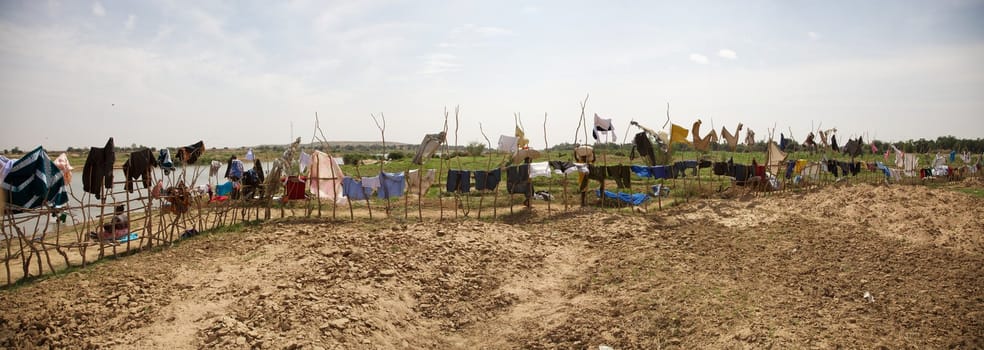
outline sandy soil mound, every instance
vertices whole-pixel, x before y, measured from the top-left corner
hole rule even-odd
[[[984,256],[981,247],[981,200],[961,193],[917,187],[859,185],[827,188],[816,192],[730,200],[694,201],[654,215],[618,214],[585,209],[546,216],[542,209],[506,218],[502,224],[474,220],[416,223],[390,221],[341,223],[295,220],[196,237],[167,250],[131,256],[0,293],[0,345],[5,347],[318,349],[343,348],[596,348],[602,344],[617,348],[912,347],[984,347]]]

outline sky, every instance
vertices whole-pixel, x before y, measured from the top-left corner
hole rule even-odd
[[[534,148],[575,140],[581,102],[588,95],[586,113],[612,119],[620,143],[632,120],[656,129],[664,125],[667,103],[672,122],[688,127],[700,117],[703,133],[726,126],[732,131],[740,121],[762,138],[770,128],[802,141],[811,128],[838,128],[838,138],[861,136],[888,141],[951,136],[980,139],[984,131],[984,1],[481,1],[322,0],[252,1],[110,1],[0,1],[0,121],[4,127],[0,148],[45,146],[48,150],[102,145],[113,136],[117,145],[180,146],[203,140],[210,148],[290,143],[292,136],[312,141],[316,114],[328,140],[365,141],[381,139],[371,115],[386,115],[386,141],[419,143],[424,134],[442,130],[445,110],[450,110],[449,143],[483,141],[479,123],[495,144],[499,134],[511,134],[518,112]],[[454,106],[460,106],[460,124],[455,141]]]

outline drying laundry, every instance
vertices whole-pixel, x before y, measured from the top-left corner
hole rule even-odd
[[[593,138],[597,141],[599,140],[598,132],[607,135],[611,133],[611,142],[617,142],[617,136],[614,131],[614,127],[611,118],[602,118],[595,114],[594,117],[594,129],[592,133]]]
[[[439,149],[440,145],[446,142],[446,132],[443,131],[435,134],[426,134],[423,139],[413,159],[413,164],[421,165],[428,159],[433,156],[435,152]]]
[[[94,194],[97,199],[101,199],[103,188],[112,188],[113,178],[113,166],[115,162],[115,154],[113,137],[111,137],[103,148],[92,147],[89,152],[83,170],[83,190],[88,193]]]
[[[131,193],[134,191],[133,184],[134,180],[141,179],[145,189],[151,186],[151,170],[158,165],[153,153],[150,149],[144,149],[131,153],[129,158],[123,165],[123,171],[126,179],[125,190]]]
[[[49,207],[60,207],[68,202],[68,196],[65,186],[64,178],[60,169],[50,160],[48,155],[42,147],[37,147],[16,161],[11,162],[9,171],[0,185],[7,193],[7,204],[14,208],[31,209],[41,207],[44,203]]]
[[[475,171],[474,175],[476,182],[476,190],[495,190],[499,182],[501,182],[502,173],[501,169],[497,168],[489,171]]]
[[[470,182],[471,178],[471,172],[464,170],[448,170],[446,180],[446,191],[450,193],[458,192],[461,193],[466,193],[470,192],[471,184]]]

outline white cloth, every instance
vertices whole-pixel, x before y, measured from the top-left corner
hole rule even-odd
[[[596,141],[599,139],[598,132],[602,133],[607,135],[611,131],[611,136],[612,142],[617,142],[617,136],[614,131],[614,127],[611,118],[606,119],[602,118],[595,114],[594,117],[594,123],[595,127],[593,132],[593,136]]]
[[[249,161],[253,161],[254,159],[254,155],[253,150],[251,147],[247,152],[245,158],[245,159]]]
[[[343,158],[341,157],[333,157],[333,161],[334,160],[336,164],[340,165],[344,165],[345,164]]]
[[[501,135],[498,143],[498,147],[499,151],[511,153],[516,152],[518,148],[517,146],[518,138],[513,136]]]
[[[369,177],[362,177],[362,181],[361,182],[363,187],[365,188],[369,188],[373,190],[375,190],[380,187],[380,179],[378,175],[377,176]]]
[[[212,160],[210,164],[209,172],[209,176],[212,177],[218,176],[219,169],[221,168],[222,164],[221,162],[216,160]]]
[[[10,171],[13,164],[17,159],[9,159],[3,156],[0,156],[0,182],[1,184]]]
[[[531,178],[538,177],[547,177],[551,176],[550,168],[548,162],[539,162],[535,163],[529,163],[529,172]]]
[[[299,170],[302,174],[306,168],[311,165],[311,156],[308,154],[304,152],[300,152],[299,161]]]

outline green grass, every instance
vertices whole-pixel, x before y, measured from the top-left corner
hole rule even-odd
[[[984,188],[957,188],[956,191],[969,194],[975,197],[982,198],[984,198]]]

